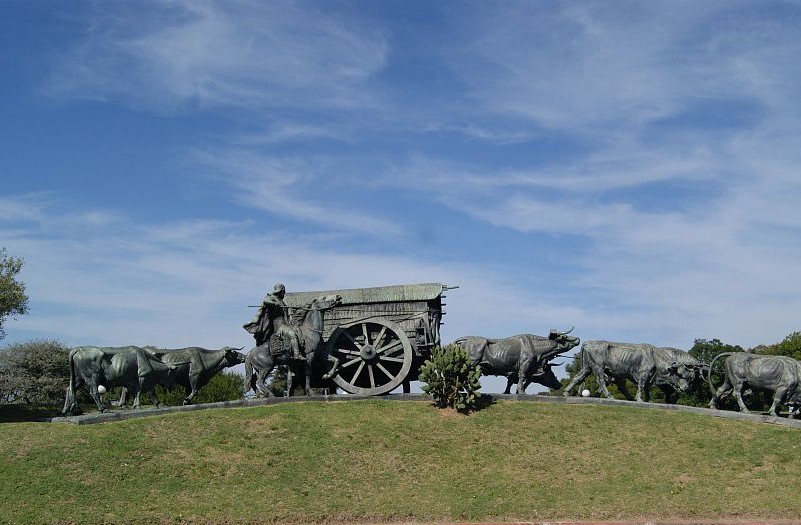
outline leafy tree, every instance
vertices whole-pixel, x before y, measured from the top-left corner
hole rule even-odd
[[[45,405],[57,404],[63,401],[70,375],[68,362],[69,348],[55,340],[35,340],[29,342],[13,344],[0,351],[0,402]]]
[[[793,332],[784,338],[784,340],[778,343],[771,345],[762,345],[753,349],[752,352],[768,355],[781,355],[791,357],[797,360],[801,360],[801,332]]]
[[[14,315],[22,315],[28,312],[28,297],[25,293],[25,288],[24,284],[16,279],[17,274],[19,273],[23,265],[23,259],[7,255],[5,247],[0,250],[0,340],[5,336],[5,331],[3,326],[7,318]]]
[[[457,345],[452,344],[444,347],[435,347],[432,352],[431,359],[425,361],[420,370],[419,378],[424,384],[421,389],[433,398],[436,405],[441,408],[451,407],[463,412],[467,412],[476,407],[479,398],[480,380],[481,372],[478,366],[472,365],[466,351]]]
[[[702,383],[698,385],[695,389],[682,394],[680,399],[684,400],[684,404],[703,407],[707,407],[711,398],[711,390],[707,380],[711,380],[713,386],[718,388],[724,381],[723,366],[723,357],[714,362],[714,368],[709,375],[702,378]],[[688,353],[703,363],[710,365],[717,356],[723,353],[740,352],[744,351],[743,346],[724,343],[719,339],[715,338],[707,340],[699,337],[699,339],[695,339],[694,344]]]

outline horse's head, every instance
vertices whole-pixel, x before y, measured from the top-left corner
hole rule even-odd
[[[338,306],[342,304],[342,299],[341,295],[337,294],[325,294],[327,295],[322,295],[315,299],[312,303],[312,308],[316,308],[322,310],[329,309]]]

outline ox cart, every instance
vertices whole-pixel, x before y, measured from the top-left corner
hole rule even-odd
[[[444,292],[451,288],[438,283],[418,284],[365,288],[287,293],[284,300],[289,309],[300,309],[318,297],[334,295],[342,297],[338,306],[325,310],[321,345],[327,358],[323,366],[328,370],[320,373],[319,369],[312,375],[330,378],[337,387],[351,394],[370,395],[386,394],[401,385],[408,392],[409,382],[417,379],[420,366],[430,356],[432,347],[440,344],[440,326],[442,322]],[[312,382],[318,385],[324,384],[320,377],[313,377]]]

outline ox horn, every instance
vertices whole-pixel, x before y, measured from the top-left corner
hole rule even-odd
[[[557,331],[558,334],[561,335],[566,335],[572,332],[575,327],[573,326],[571,329],[565,332],[561,332]]]
[[[559,362],[557,363],[549,363],[544,366],[552,367],[555,366],[560,366],[564,364],[564,362]]]

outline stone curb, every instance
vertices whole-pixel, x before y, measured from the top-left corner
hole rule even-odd
[[[157,408],[147,408],[139,410],[128,410],[64,417],[57,417],[45,420],[56,423],[67,423],[81,425],[101,423],[174,413],[220,408],[242,408],[296,402],[344,402],[370,399],[396,401],[427,401],[431,398],[424,394],[393,394],[382,396],[343,395],[267,398],[258,398],[203,404]],[[801,428],[801,420],[775,417],[767,415],[743,413],[680,405],[638,402],[603,398],[591,398],[539,395],[485,394],[482,396],[497,401],[503,400],[525,402],[543,402],[569,404],[613,406],[627,406],[633,408],[680,411],[721,418],[772,424],[794,428]],[[565,525],[572,522],[552,522],[548,525]],[[586,522],[611,525],[617,522]],[[646,522],[658,525],[664,522]],[[747,522],[751,523],[775,523],[773,522]]]

